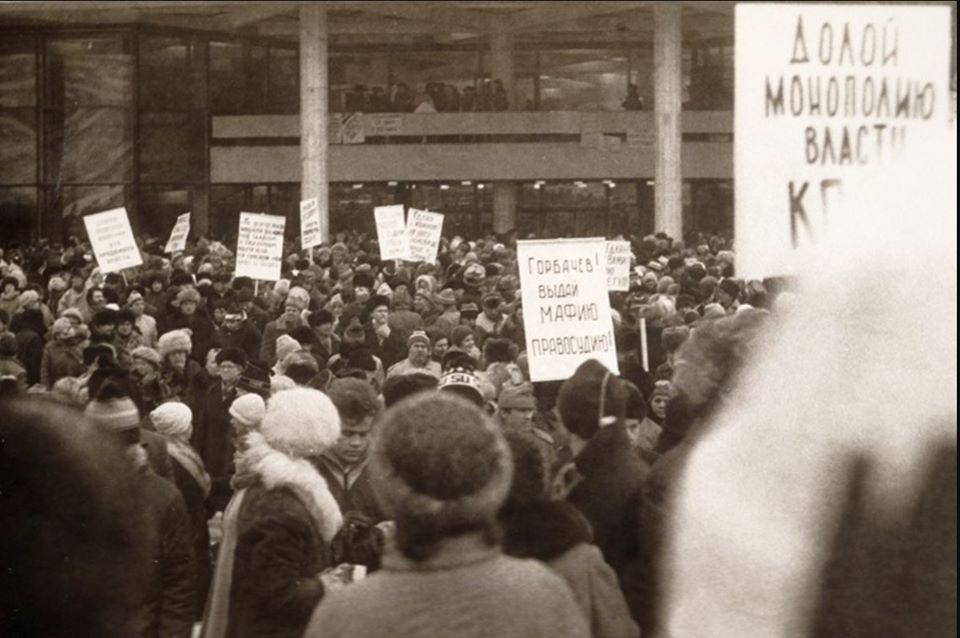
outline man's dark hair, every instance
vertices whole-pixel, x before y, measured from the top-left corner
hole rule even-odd
[[[438,381],[435,377],[422,373],[401,375],[388,378],[384,384],[382,390],[385,406],[388,408],[405,398],[421,392],[437,390]]]
[[[357,421],[379,414],[380,408],[376,393],[370,384],[364,380],[349,378],[335,379],[330,385],[327,394],[336,407],[342,419]]]

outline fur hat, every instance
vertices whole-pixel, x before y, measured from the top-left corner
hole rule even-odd
[[[284,302],[284,306],[293,305],[301,311],[305,310],[309,306],[310,300],[309,293],[304,289],[300,287],[291,287]]]
[[[475,288],[480,286],[486,277],[486,270],[480,263],[475,263],[466,267],[463,272],[463,281],[466,286]]]
[[[255,364],[248,362],[237,383],[237,388],[246,392],[253,393],[265,398],[270,394],[270,376],[269,371]]]
[[[280,391],[272,396],[268,404],[261,428],[264,437],[271,447],[291,457],[316,457],[336,443],[341,431],[340,419],[336,408],[329,398],[318,390],[307,388],[293,388]]]
[[[528,382],[518,385],[505,385],[500,394],[497,404],[500,409],[535,409],[536,405],[533,393],[533,386]]]
[[[191,352],[192,348],[192,341],[189,333],[184,330],[174,330],[163,334],[159,339],[157,348],[162,358],[164,358],[176,352]]]
[[[104,429],[112,431],[124,431],[139,428],[140,418],[138,410],[134,402],[128,397],[101,400],[94,399],[88,403],[84,411],[85,415],[93,422]]]
[[[379,501],[388,515],[401,521],[423,522],[440,531],[481,525],[494,520],[509,490],[513,470],[510,450],[498,427],[476,406],[461,398],[441,393],[423,393],[401,402],[385,414],[371,452],[374,486]]]
[[[183,403],[172,401],[161,404],[150,413],[150,419],[159,434],[184,441],[189,441],[193,430],[192,423],[193,414],[189,406]]]
[[[672,353],[679,349],[683,342],[688,338],[690,331],[687,326],[676,326],[672,327],[664,328],[661,335],[661,345],[666,351]]]
[[[191,302],[198,305],[200,301],[200,295],[196,290],[189,288],[183,288],[178,292],[172,305],[179,306],[185,302]]]
[[[158,367],[162,364],[162,357],[155,349],[144,346],[139,346],[131,351],[130,355],[132,359],[141,359],[149,362]]]
[[[448,288],[446,288],[435,295],[434,300],[439,304],[443,306],[456,306],[457,300],[454,291]]]
[[[611,372],[601,363],[593,358],[581,364],[572,376],[564,382],[560,389],[557,400],[557,407],[562,422],[566,429],[585,440],[591,439],[601,426],[601,422],[604,417],[621,415],[625,409],[628,395],[618,377]]]
[[[262,397],[254,393],[249,393],[236,398],[232,403],[229,409],[230,416],[243,425],[249,428],[258,428],[263,421],[266,411],[266,405]]]
[[[64,334],[68,334],[74,328],[72,323],[67,317],[61,317],[54,321],[51,330],[54,337],[57,337]]]
[[[23,292],[19,295],[19,303],[20,307],[24,307],[28,305],[40,301],[40,295],[36,291],[31,289]]]
[[[301,344],[289,335],[285,334],[276,338],[276,355],[278,361],[282,361],[290,354],[302,349]]]

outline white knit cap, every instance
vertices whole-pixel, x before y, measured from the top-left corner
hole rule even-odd
[[[192,433],[192,411],[186,404],[179,402],[168,402],[160,405],[151,412],[150,416],[157,432],[165,436],[182,440],[189,440]]]
[[[265,403],[262,397],[253,393],[249,393],[241,396],[235,399],[229,409],[229,414],[240,423],[245,426],[253,428],[259,427],[265,415],[266,409]]]
[[[290,354],[302,349],[302,345],[295,339],[287,335],[282,335],[276,338],[276,353],[278,361],[282,361]]]

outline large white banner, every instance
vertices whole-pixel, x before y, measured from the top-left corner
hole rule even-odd
[[[415,209],[411,209],[407,223],[407,230],[409,242],[409,258],[413,261],[422,261],[430,263],[436,262],[444,217],[443,214]]]
[[[301,248],[305,250],[323,243],[322,233],[322,229],[319,206],[319,202],[317,198],[300,201]]]
[[[581,363],[590,359],[597,359],[615,373],[619,373],[607,288],[606,243],[603,238],[520,241],[517,248],[527,352],[531,381],[565,380],[570,377]]]
[[[630,283],[631,246],[629,241],[614,240],[606,242],[607,268],[607,285],[609,291],[628,291]]]
[[[375,208],[374,212],[381,260],[409,260],[410,245],[405,221],[403,205],[389,205]]]
[[[240,214],[235,275],[270,281],[280,280],[285,222],[285,217],[265,214],[242,212]]]
[[[165,253],[173,253],[185,251],[188,236],[190,231],[191,217],[191,212],[181,214],[177,217],[177,221],[172,229],[164,250]]]
[[[869,228],[891,215],[909,215],[911,211],[883,203],[906,195],[922,202],[939,179],[924,168],[944,163],[950,116],[949,69],[951,41],[949,7],[911,6],[881,3],[860,5],[738,3],[735,15],[735,177],[737,273],[740,277],[757,278],[793,273],[812,245],[829,239],[839,226]]]
[[[114,272],[141,265],[142,257],[136,244],[125,208],[121,207],[103,212],[85,216],[83,219],[89,239],[99,267],[102,273]]]

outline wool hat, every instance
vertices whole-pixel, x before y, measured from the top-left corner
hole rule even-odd
[[[280,279],[274,284],[273,289],[274,292],[282,296],[286,296],[289,292],[291,288],[291,282],[287,279]]]
[[[276,355],[278,361],[283,361],[287,355],[302,349],[301,344],[289,335],[285,334],[276,338]]]
[[[304,289],[298,286],[290,288],[290,289],[284,302],[284,307],[291,305],[295,306],[301,311],[305,310],[309,305],[310,301],[309,293]]]
[[[199,304],[201,299],[200,294],[195,290],[191,288],[183,288],[178,292],[172,305],[178,306],[186,302],[191,302],[195,304]]]
[[[281,360],[280,368],[284,371],[288,370],[292,366],[304,366],[310,368],[316,373],[320,371],[319,364],[316,358],[306,350],[297,350],[289,354]]]
[[[532,384],[527,382],[517,385],[505,385],[502,389],[497,402],[499,409],[535,409],[536,407]]]
[[[247,356],[244,350],[234,347],[228,347],[220,350],[217,354],[215,360],[218,365],[228,361],[234,363],[241,369],[245,368],[247,361]]]
[[[74,307],[71,307],[66,309],[60,313],[60,317],[68,319],[68,320],[73,319],[80,323],[86,323],[82,312],[78,308]]]
[[[30,304],[38,302],[40,299],[40,295],[34,290],[26,290],[19,295],[19,303],[20,307],[24,307]]]
[[[486,398],[481,387],[480,381],[474,371],[463,367],[451,367],[442,376],[438,385],[438,390],[451,392],[457,394],[466,399],[481,407],[486,404]]]
[[[661,344],[666,351],[671,353],[677,351],[690,334],[690,329],[686,326],[676,326],[667,328],[662,331],[661,338]]]
[[[429,348],[431,345],[431,341],[428,335],[424,331],[420,330],[414,330],[411,334],[407,341],[408,348],[416,343],[421,343],[425,345]]]
[[[115,310],[106,307],[94,313],[91,319],[91,326],[97,326],[108,325],[117,323],[117,314]]]
[[[669,398],[673,395],[673,384],[667,380],[660,380],[655,382],[654,386],[651,392],[650,401],[659,396],[663,396]]]
[[[57,337],[64,334],[68,334],[74,328],[72,323],[67,317],[61,317],[54,321],[51,330],[54,337]]]
[[[264,400],[259,394],[251,393],[237,397],[232,403],[228,411],[230,416],[246,427],[253,428],[258,428],[263,420],[266,412],[266,405]]]
[[[455,294],[453,290],[448,288],[446,288],[435,295],[434,300],[439,304],[443,306],[454,306],[457,302]]]
[[[190,439],[193,430],[192,423],[193,414],[189,406],[181,402],[167,402],[161,404],[150,413],[150,419],[158,433],[168,437],[186,441]]]
[[[465,285],[469,287],[479,287],[486,277],[486,270],[480,263],[472,263],[464,269],[462,277]]]
[[[461,347],[461,345],[466,338],[474,335],[473,329],[468,326],[461,325],[454,328],[451,335],[451,344],[457,347]]]
[[[149,362],[158,367],[162,364],[162,357],[156,349],[144,346],[139,346],[131,351],[130,355],[132,359],[140,359]]]
[[[704,306],[703,319],[708,320],[721,318],[726,316],[726,312],[723,307],[723,306],[718,303],[711,303]]]
[[[335,444],[340,435],[341,429],[340,419],[336,408],[330,399],[318,390],[298,387],[277,392],[270,399],[262,423],[261,432],[270,446],[292,457],[315,457]]]
[[[480,314],[480,310],[477,304],[472,302],[468,302],[462,304],[460,308],[460,312],[461,318],[474,319]]]
[[[603,418],[610,416],[619,416],[625,408],[628,395],[619,379],[601,363],[593,358],[582,363],[571,377],[562,384],[557,399],[557,408],[562,422],[566,429],[585,440],[591,439],[601,427]]]
[[[235,302],[229,302],[226,306],[224,320],[242,321],[244,318],[244,314],[239,305]]]
[[[167,332],[160,336],[157,348],[162,358],[164,358],[176,352],[191,352],[192,348],[192,341],[190,335],[187,331],[181,329]]]
[[[494,520],[509,490],[513,471],[511,453],[500,430],[482,410],[464,399],[443,393],[421,393],[395,405],[384,416],[371,450],[372,477],[377,498],[389,517],[400,520],[426,524],[439,532],[483,525]]]
[[[95,424],[107,430],[114,431],[124,431],[139,428],[140,416],[136,404],[128,397],[100,400],[94,399],[88,403],[84,411],[85,415]]]

